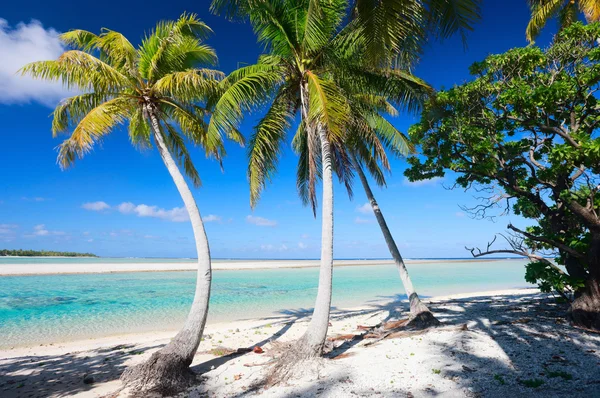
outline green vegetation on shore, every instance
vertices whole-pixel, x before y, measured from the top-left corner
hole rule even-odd
[[[56,251],[52,251],[40,250],[42,251],[31,250],[15,249],[17,250],[0,249],[0,256],[11,256],[34,257],[98,257],[97,255],[90,253],[64,252]]]

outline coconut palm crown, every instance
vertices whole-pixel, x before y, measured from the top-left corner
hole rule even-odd
[[[267,112],[255,127],[249,143],[249,164],[250,198],[252,206],[256,204],[262,191],[276,170],[277,162],[286,142],[287,132],[298,114],[302,119],[294,137],[294,145],[299,151],[298,187],[301,198],[315,210],[317,204],[315,182],[320,175],[318,170],[321,163],[318,130],[324,130],[331,147],[333,167],[341,181],[349,184],[351,169],[345,147],[347,131],[360,131],[368,135],[372,133],[372,128],[385,129],[391,134],[391,125],[376,112],[372,112],[363,120],[362,129],[357,129],[352,115],[355,108],[366,104],[387,107],[391,101],[413,109],[419,105],[425,84],[407,71],[399,69],[371,67],[364,62],[367,42],[360,24],[346,23],[347,0],[278,0],[264,1],[242,0],[214,0],[212,9],[232,17],[248,17],[260,41],[268,52],[260,57],[257,63],[234,71],[224,81],[228,88],[217,104],[208,131],[236,128],[244,113],[267,104]]]
[[[94,146],[119,125],[127,124],[130,140],[136,147],[145,148],[152,146],[151,116],[156,117],[166,142],[183,166],[187,175],[196,186],[200,185],[200,179],[184,144],[186,139],[203,147],[207,154],[220,160],[225,153],[222,136],[206,129],[205,115],[207,110],[197,105],[217,92],[217,80],[223,74],[215,70],[197,67],[197,65],[214,65],[217,59],[214,50],[201,42],[213,31],[193,14],[184,14],[176,21],[159,22],[136,49],[121,33],[106,29],[99,35],[83,30],[73,30],[61,35],[60,39],[72,49],[65,52],[56,60],[33,62],[23,67],[20,72],[41,79],[62,82],[65,86],[83,92],[60,102],[53,112],[52,131],[54,136],[71,131],[71,135],[59,147],[58,162],[64,169],[90,151]],[[227,136],[242,143],[242,136],[236,131],[227,131]]]

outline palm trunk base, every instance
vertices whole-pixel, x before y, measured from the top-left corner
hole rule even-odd
[[[572,302],[568,315],[570,320],[573,325],[578,327],[600,331],[600,283],[595,280],[591,279],[586,283],[586,287],[584,293]]]
[[[309,344],[308,339],[305,335],[295,342],[285,343],[274,343],[273,350],[276,354],[276,358],[272,364],[266,380],[266,386],[270,387],[284,383],[291,379],[295,379],[305,377],[312,372],[318,377],[318,367],[324,351],[330,350],[333,346],[331,342],[327,341],[324,346],[316,346]]]
[[[433,314],[429,309],[419,298],[414,292],[409,299],[410,305],[410,310],[409,321],[407,325],[408,327],[416,329],[425,329],[431,327],[439,326],[441,323]]]
[[[152,355],[146,362],[129,368],[125,370],[121,377],[129,396],[133,397],[166,396],[176,394],[193,385],[196,380],[196,375],[189,369],[190,360],[185,358],[178,354],[166,349],[168,346],[152,354]]]
[[[411,312],[407,326],[412,329],[427,329],[427,328],[439,326],[441,323],[432,313],[428,308],[424,310],[414,314]]]

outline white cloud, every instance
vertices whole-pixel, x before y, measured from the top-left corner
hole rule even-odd
[[[161,208],[157,206],[151,206],[143,204],[136,205],[130,202],[124,202],[117,206],[118,211],[124,214],[135,214],[140,217],[152,217],[174,222],[184,222],[189,220],[189,216],[187,210],[183,207],[176,207],[169,210]]]
[[[301,237],[303,239],[309,239],[310,237],[310,235],[308,234],[302,234]]]
[[[462,218],[466,216],[467,215],[463,212],[456,212],[455,215],[457,217]]]
[[[25,201],[36,202],[41,202],[49,200],[49,199],[41,197],[22,197],[21,199]]]
[[[409,181],[407,177],[405,177],[403,183],[406,186],[418,187],[423,186],[432,186],[442,182],[444,178],[440,177],[434,177],[430,179],[426,180],[415,181],[413,182]]]
[[[87,242],[92,242],[95,240],[93,239],[88,239]]]
[[[277,225],[277,221],[271,220],[261,217],[249,215],[246,217],[246,221],[249,223],[259,226],[273,227]]]
[[[220,216],[212,214],[210,214],[202,218],[203,222],[221,222],[222,218]]]
[[[299,249],[303,249],[302,250],[307,248],[308,246],[303,242],[298,242],[298,245]]]
[[[360,213],[369,215],[373,214],[373,210],[371,205],[368,201],[364,204],[356,208],[356,211]]]
[[[264,251],[277,251],[281,252],[288,251],[289,249],[287,245],[283,244],[282,244],[279,246],[275,246],[271,244],[264,244],[260,246],[260,249]]]
[[[100,201],[95,201],[97,202],[92,202],[84,203],[81,207],[84,209],[92,211],[101,211],[105,210],[110,209],[110,204],[109,206],[106,202]]]
[[[42,224],[34,226],[34,230],[33,235],[40,236],[45,236],[49,234],[49,231],[46,229],[44,224]]]
[[[13,224],[0,224],[0,235],[12,235],[18,227],[17,225]]]
[[[354,223],[359,224],[368,224],[373,222],[373,220],[369,219],[362,218],[360,217],[356,217],[354,221]]]
[[[62,236],[66,235],[66,233],[62,231],[51,231],[47,229],[45,224],[40,224],[33,227],[33,231],[30,235],[25,235],[26,237],[43,236]]]
[[[27,76],[22,76],[16,72],[26,64],[35,61],[56,59],[63,53],[64,49],[58,37],[58,32],[51,28],[45,29],[39,21],[34,20],[29,23],[19,23],[14,27],[10,27],[7,21],[0,18],[0,72],[0,103],[26,103],[32,101],[36,101],[49,106],[54,106],[60,99],[70,95],[60,82],[50,82],[39,80],[35,80]]]
[[[124,202],[117,206],[117,210],[122,213],[124,214],[128,214],[133,212],[136,206],[133,203],[129,202]]]

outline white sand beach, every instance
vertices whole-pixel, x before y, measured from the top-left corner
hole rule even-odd
[[[76,262],[54,263],[39,263],[32,259],[30,262],[0,264],[0,276],[17,275],[75,274],[99,273],[134,272],[186,271],[192,271],[197,269],[197,264],[193,262],[171,262],[167,260],[159,262],[114,262],[80,263]],[[319,260],[213,260],[212,265],[213,270],[237,270],[260,269],[296,268],[306,268],[319,267]],[[360,266],[394,264],[393,260],[370,260],[334,260],[334,266]],[[406,260],[407,264],[447,263],[470,261],[468,260]],[[506,261],[506,259],[477,259],[476,262],[483,262]],[[513,259],[518,262],[522,259]]]
[[[557,304],[554,299],[533,289],[518,289],[437,297],[425,300],[444,326],[424,333],[385,339],[374,344],[368,339],[347,340],[353,335],[363,333],[357,326],[370,326],[407,316],[407,302],[386,303],[333,312],[329,338],[345,335],[328,358],[321,360],[315,372],[306,372],[304,377],[265,390],[261,383],[267,371],[274,341],[290,341],[300,336],[306,328],[309,313],[301,312],[288,315],[208,325],[192,368],[201,375],[198,386],[184,393],[180,397],[233,397],[246,396],[283,397],[430,397],[512,397],[523,396],[556,397],[593,397],[600,389],[600,335],[574,329],[564,321],[565,306]],[[112,396],[120,387],[119,374],[128,366],[144,360],[174,335],[176,331],[116,336],[55,344],[0,350],[0,397],[61,397],[68,396],[91,397]],[[237,349],[258,346],[264,348],[264,353],[234,353]],[[93,384],[84,384],[85,375],[93,377]]]

